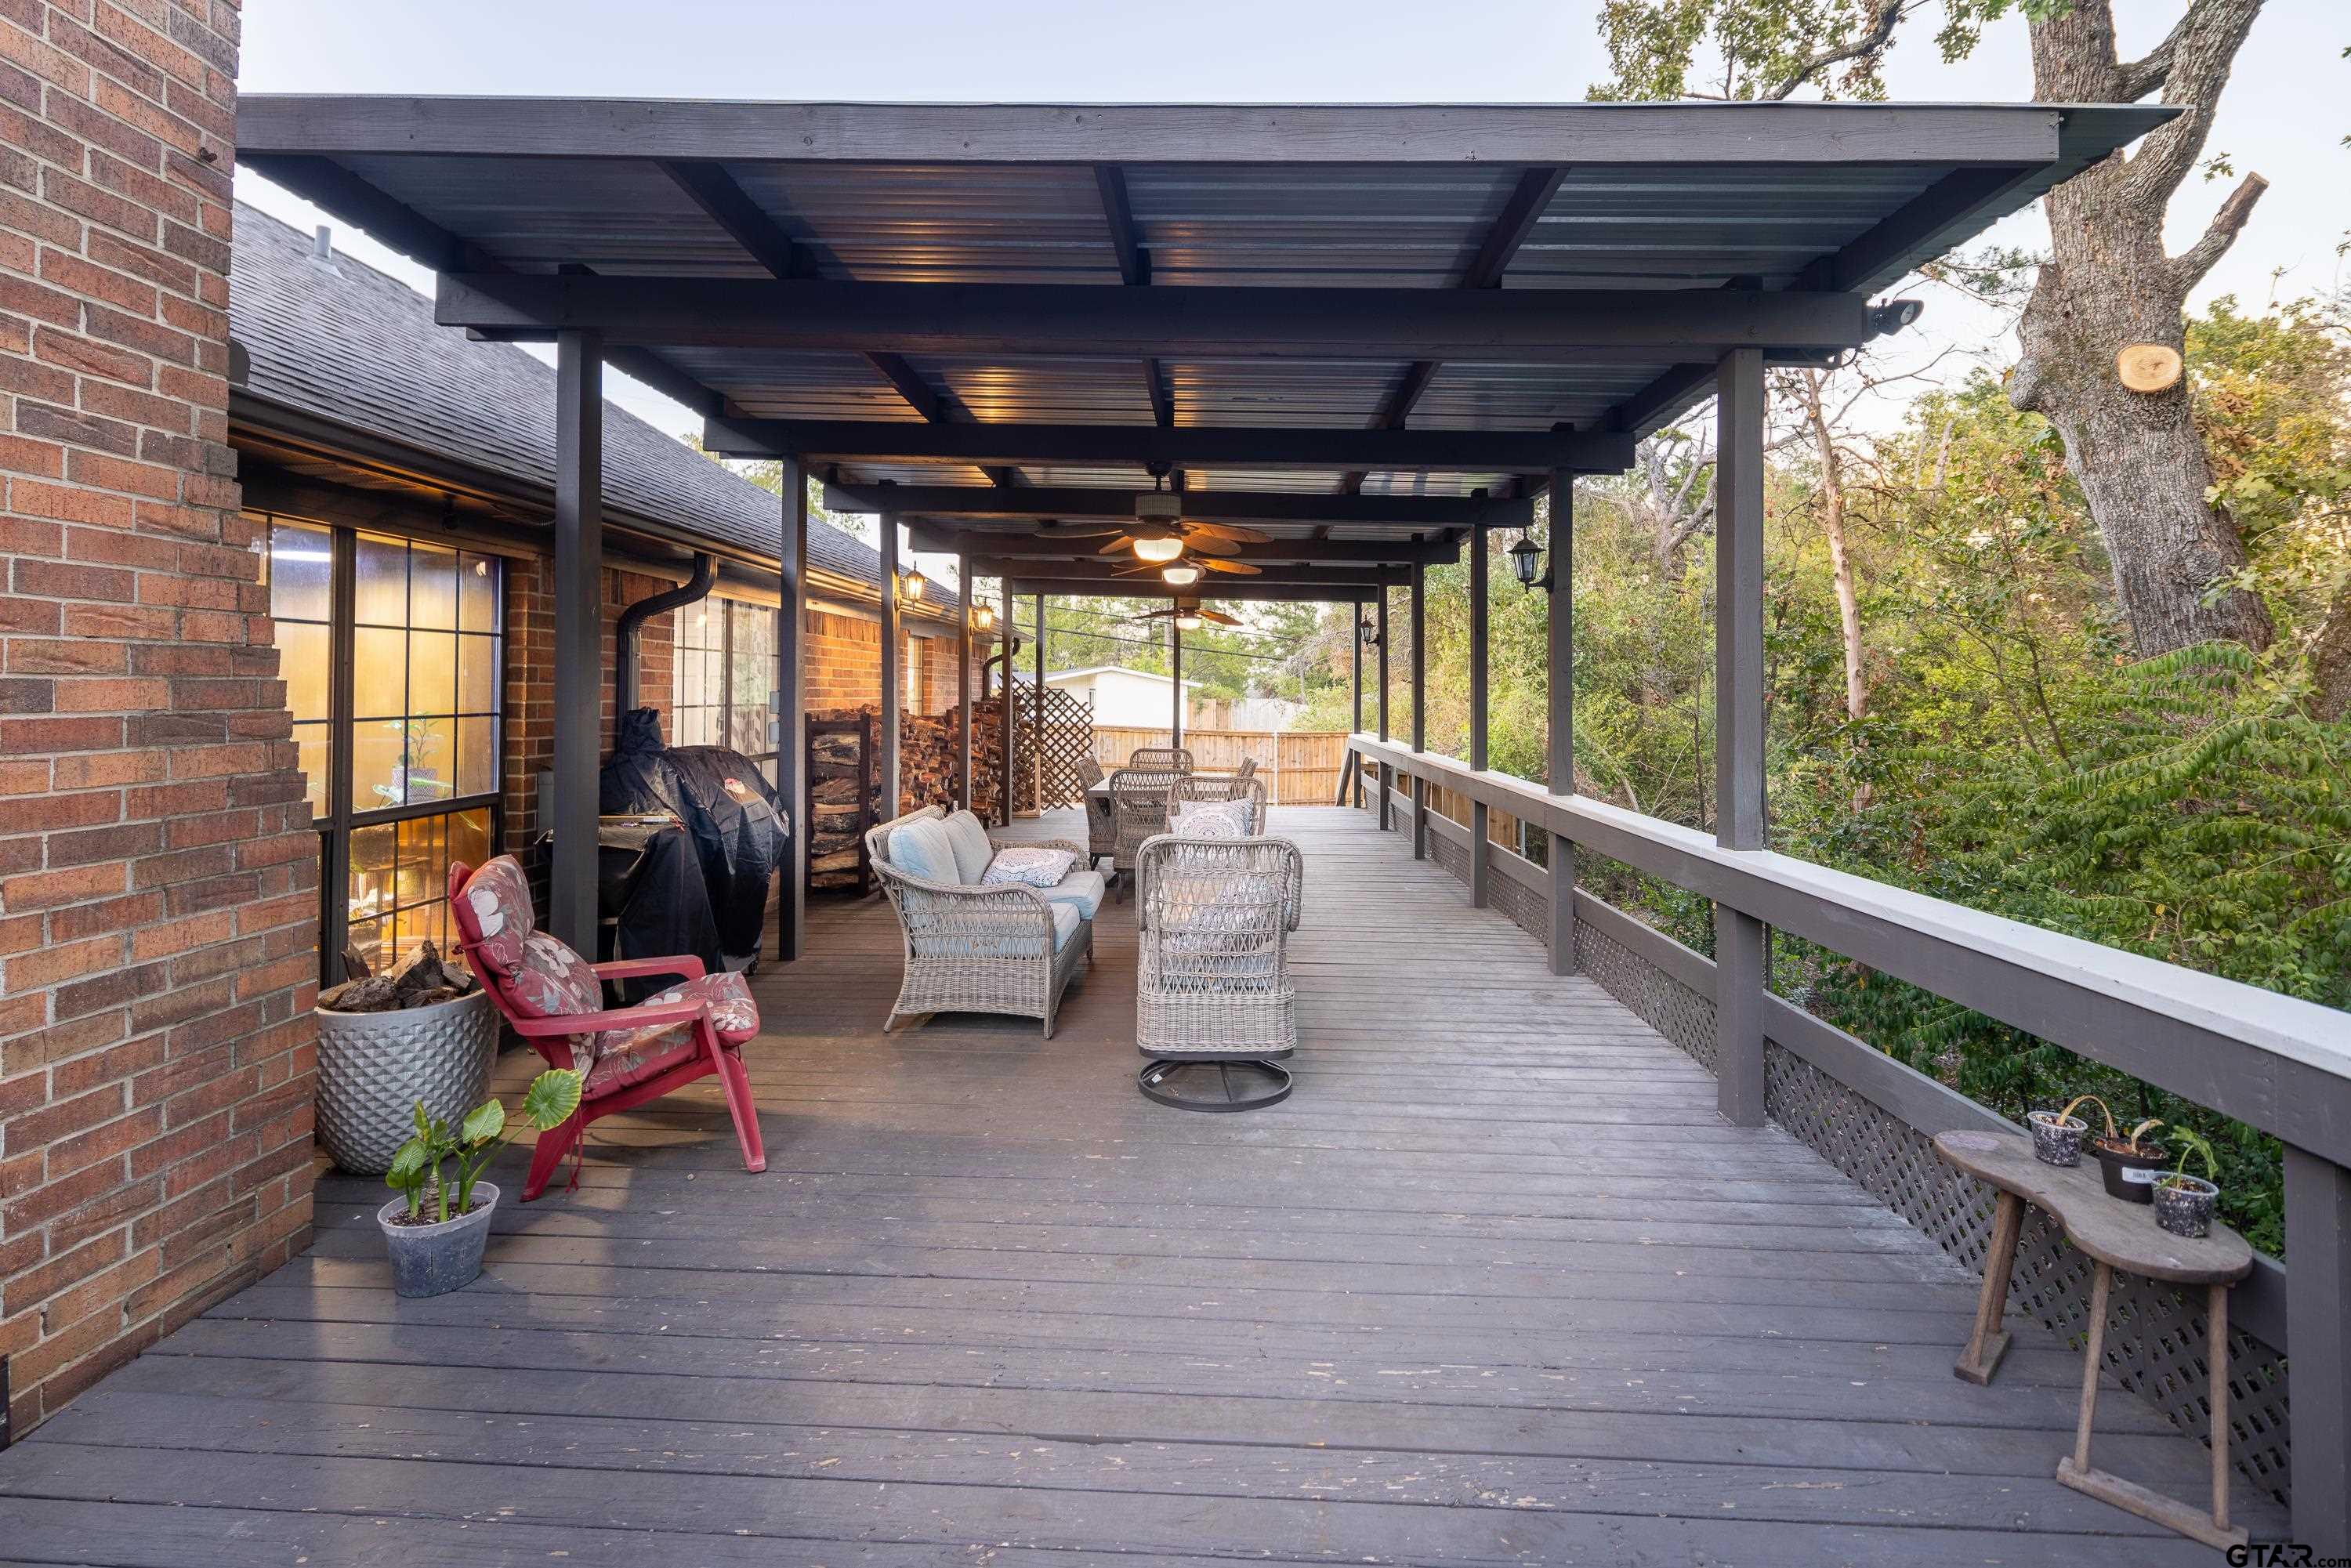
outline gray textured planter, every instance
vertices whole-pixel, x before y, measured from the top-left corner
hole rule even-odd
[[[439,1224],[403,1226],[391,1223],[394,1217],[406,1214],[408,1202],[404,1195],[384,1204],[376,1216],[387,1243],[396,1295],[405,1298],[432,1297],[463,1288],[479,1276],[491,1218],[499,1196],[498,1187],[486,1181],[475,1182],[473,1208],[469,1213]],[[428,1195],[425,1211],[430,1212],[433,1200]]]
[[[381,1176],[413,1132],[413,1107],[420,1099],[431,1114],[454,1125],[486,1098],[497,1043],[496,1018],[485,993],[480,990],[425,1008],[371,1013],[346,1013],[325,1008],[316,1009],[320,1033],[316,1100],[318,1137],[339,1168],[355,1175]]]

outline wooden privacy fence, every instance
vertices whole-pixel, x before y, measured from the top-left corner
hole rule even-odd
[[[1277,804],[1328,805],[1332,801],[1343,765],[1347,736],[1342,731],[1202,730],[1186,728],[1183,741],[1201,772],[1236,771],[1245,758],[1255,758],[1259,774],[1266,779],[1270,800]],[[1169,727],[1097,727],[1092,731],[1095,760],[1108,772],[1124,765],[1134,748],[1172,744]]]

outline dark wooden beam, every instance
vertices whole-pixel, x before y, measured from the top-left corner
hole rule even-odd
[[[1384,525],[1415,529],[1473,525],[1520,527],[1532,521],[1531,500],[1384,496],[1343,497],[1307,493],[1187,492],[1184,497],[1184,516],[1193,520],[1238,524],[1321,522]],[[968,486],[856,486],[827,485],[823,498],[828,510],[852,513],[898,512],[918,517],[1014,519],[1095,519],[1120,524],[1132,522],[1136,491],[1110,488],[1033,487],[1003,493]]]
[[[1151,264],[1148,253],[1143,248],[1131,207],[1123,171],[1116,164],[1097,164],[1094,171],[1113,247],[1123,284],[1134,287],[1150,283]]]
[[[1310,430],[1304,429],[989,423],[934,425],[886,421],[799,421],[722,419],[706,423],[704,443],[716,455],[757,458],[789,455],[841,464],[927,460],[962,463],[1167,464],[1180,467],[1274,469],[1363,467],[1376,471],[1545,473],[1557,466],[1583,473],[1617,472],[1630,465],[1634,442],[1625,434],[1555,432]]]
[[[925,423],[936,424],[950,422],[946,408],[940,396],[902,356],[894,353],[871,352],[863,356],[898,394]]]
[[[1499,287],[1506,270],[1549,205],[1567,171],[1562,165],[1525,169],[1458,286],[1470,290]]]
[[[916,549],[928,553],[964,552],[999,562],[1113,561],[1125,565],[1125,558],[1099,555],[1106,538],[1050,531],[1032,534],[1012,534],[998,530],[956,528],[910,517],[906,522]],[[1405,565],[1416,560],[1432,565],[1455,563],[1459,558],[1459,545],[1449,538],[1421,540],[1399,538],[1392,540],[1343,540],[1279,539],[1268,544],[1238,544],[1232,555],[1217,558],[1258,564],[1360,566]]]
[[[1124,592],[1172,597],[1213,597],[1229,588],[1316,586],[1370,593],[1407,581],[1410,567],[1363,567],[1315,564],[1266,567],[1249,577],[1210,573],[1200,583],[1178,589],[1165,584],[1155,572],[1120,575],[1120,568],[1133,566],[1131,559],[1106,558],[1097,563],[995,558],[982,554],[975,557],[975,571],[983,576],[1012,573],[1024,582],[1099,584]]]
[[[659,168],[749,255],[778,279],[814,277],[813,257],[767,211],[757,205],[718,162],[674,160],[660,162]]]
[[[1716,364],[1693,362],[1675,366],[1611,410],[1609,421],[1612,429],[1630,434],[1643,434],[1669,422],[1709,393],[1716,373]]]
[[[1379,597],[1380,588],[1314,584],[1270,584],[1236,579],[1212,587],[1177,591],[1160,584],[1018,577],[1008,580],[1014,594],[1039,593],[1068,597],[1195,599],[1212,606],[1220,601],[1327,602],[1364,602]]]
[[[1963,168],[1949,174],[1839,250],[1807,266],[1798,280],[1799,288],[1865,291],[1894,283],[1925,257],[1938,255],[1981,226],[1976,215],[1988,207],[2000,208],[2016,193],[2047,176],[2041,166],[2001,167]]]
[[[1288,105],[1238,104],[872,104],[257,93],[240,99],[236,145],[247,164],[296,153],[676,159],[973,164],[1229,163],[1431,165],[1453,170],[1469,162],[1601,167],[1653,164],[2050,163],[2059,157],[2065,110],[2052,106],[1834,103]],[[2116,146],[2171,119],[2174,109],[2099,109],[2109,127],[2103,141]]]
[[[1868,301],[1848,295],[1735,290],[1479,290],[1212,287],[1158,289],[1027,284],[929,284],[477,273],[442,275],[435,311],[439,323],[503,336],[540,338],[565,328],[593,329],[620,344],[792,350],[810,352],[1163,356],[1189,352],[1228,358],[1453,358],[1500,363],[1650,362],[1708,357],[1731,348],[1759,347],[1772,354],[1845,349],[1876,335]]]

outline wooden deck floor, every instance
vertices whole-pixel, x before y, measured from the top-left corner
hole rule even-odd
[[[1112,905],[1053,1040],[1018,1020],[953,1017],[884,1038],[876,1030],[898,979],[896,927],[880,903],[818,904],[810,957],[757,982],[769,1031],[751,1052],[771,1169],[744,1175],[713,1084],[600,1129],[578,1193],[501,1208],[486,1280],[433,1302],[393,1299],[370,1217],[382,1189],[344,1178],[321,1184],[313,1251],[172,1335],[0,1458],[0,1559],[141,1564],[865,1564],[1276,1562],[2071,1563],[2111,1531],[2134,1565],[2215,1559],[2051,1479],[2070,1441],[2078,1361],[2052,1340],[2023,1333],[1994,1387],[1951,1376],[1974,1297],[1969,1276],[1789,1136],[1719,1125],[1709,1077],[1585,980],[1549,977],[1537,946],[1355,813],[1290,808],[1275,820],[1310,855],[1296,1096],[1248,1116],[1204,1116],[1151,1106],[1133,1088],[1131,904]],[[2192,1498],[2202,1453],[2126,1396],[2101,1402],[2103,1462]]]

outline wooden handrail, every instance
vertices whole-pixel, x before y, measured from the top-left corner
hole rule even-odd
[[[1710,835],[1584,797],[1552,795],[1541,786],[1359,733],[1348,741],[1358,754],[1516,815],[1562,837],[2256,1127],[2337,1165],[2351,1165],[2351,1017],[2335,1009],[1966,907],[1772,852],[1722,850]]]

